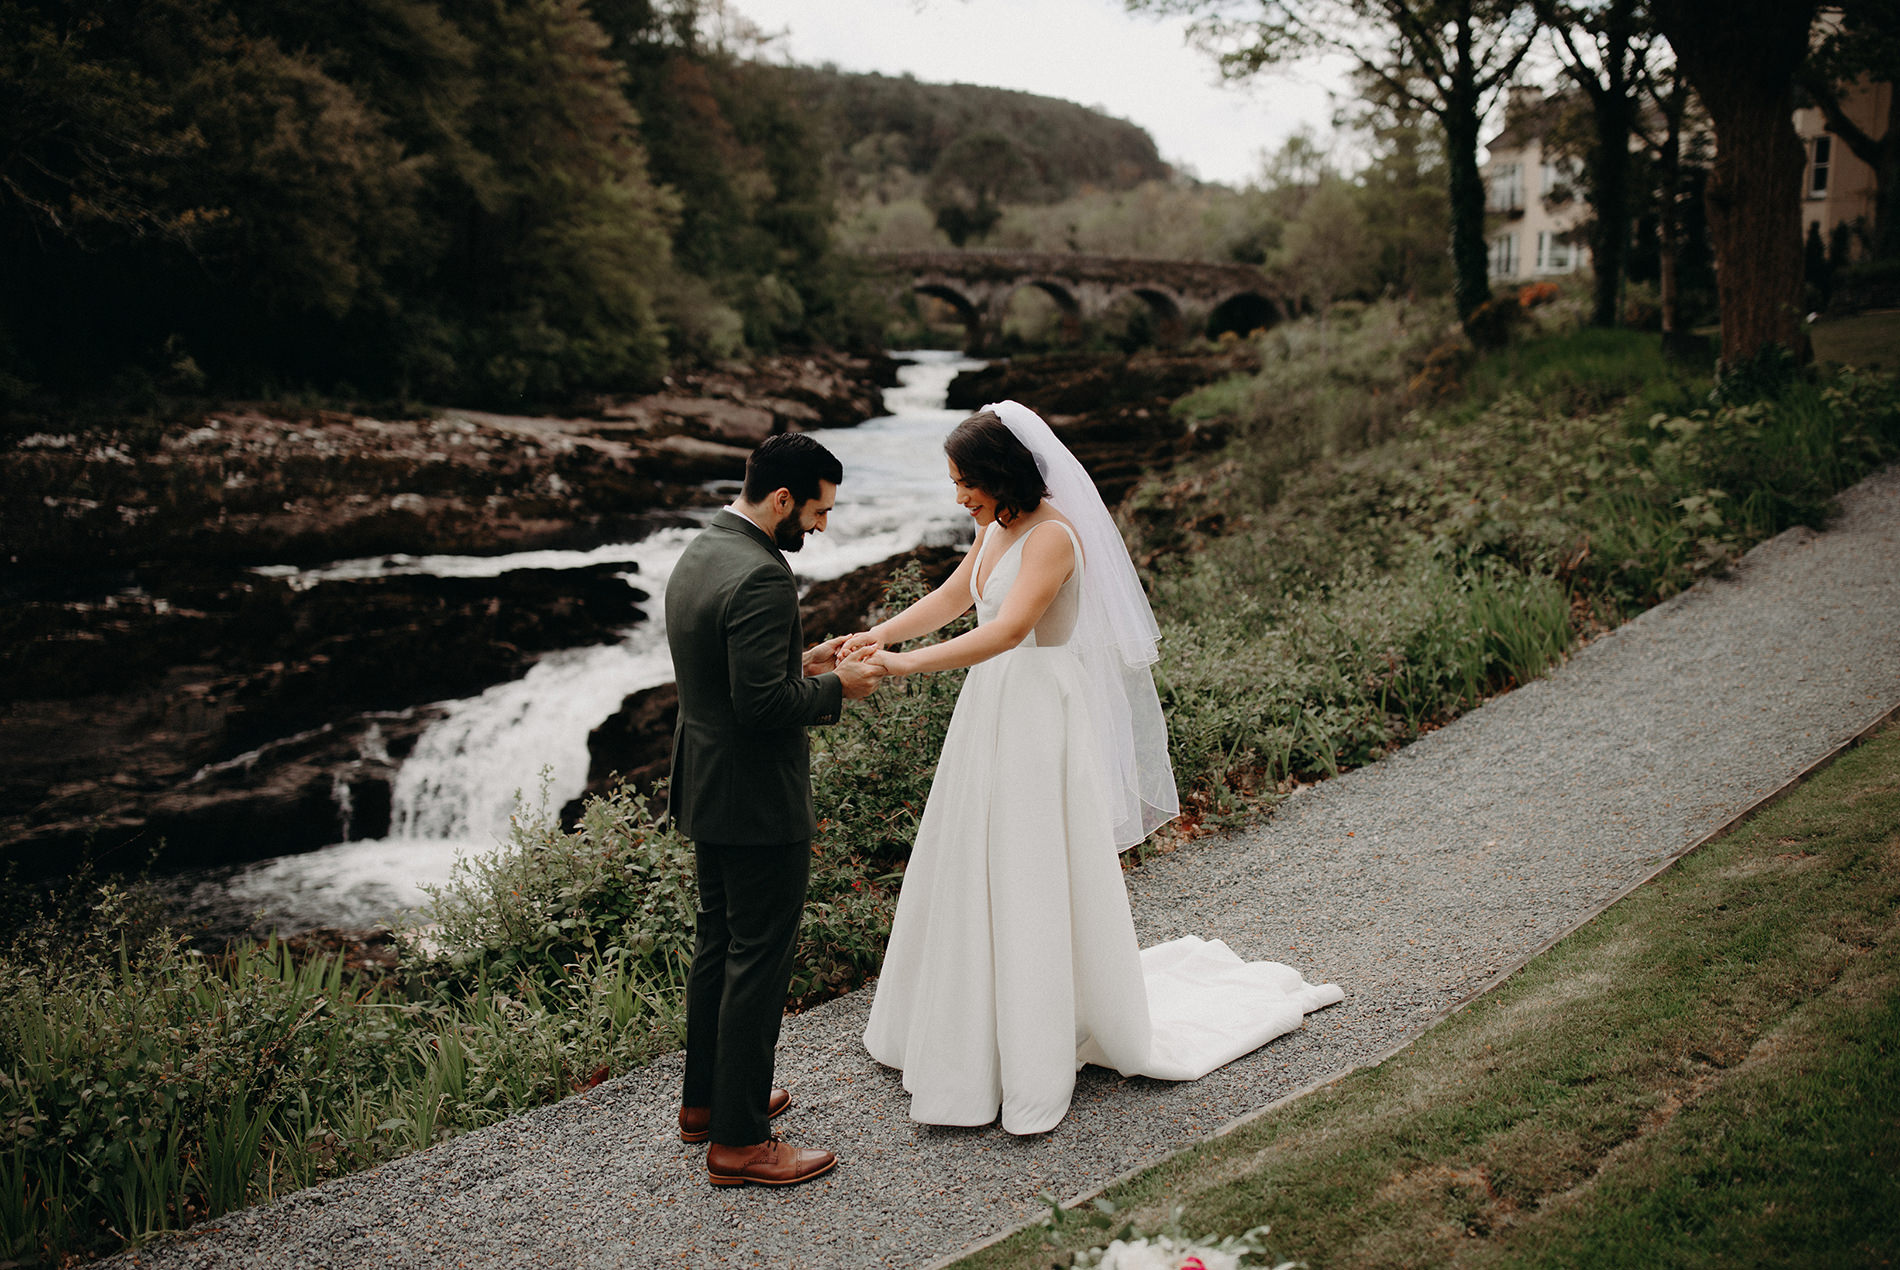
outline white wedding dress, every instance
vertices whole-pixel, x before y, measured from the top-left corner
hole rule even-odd
[[[994,620],[1020,569],[1021,549],[1030,532],[1070,532],[1077,567],[1022,645],[971,668],[955,708],[903,885],[864,1041],[874,1060],[902,1071],[914,1121],[980,1127],[1001,1116],[1004,1129],[1021,1135],[1051,1130],[1068,1111],[1079,1066],[1088,1061],[1129,1074],[1184,1081],[1198,1078],[1302,1024],[1304,1014],[1342,999],[1338,986],[1308,984],[1296,970],[1273,962],[1244,963],[1222,942],[1186,937],[1139,952],[1094,747],[1099,743],[1076,656],[1065,644],[1075,624],[1084,561],[1074,534],[1058,520],[1017,537],[974,593],[979,623]],[[979,540],[976,576],[981,574],[989,532]]]

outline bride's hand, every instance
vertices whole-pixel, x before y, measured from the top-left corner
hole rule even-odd
[[[878,641],[867,632],[859,632],[845,637],[838,650],[840,656],[851,655],[864,648],[870,647],[874,650],[879,647]]]
[[[905,655],[888,650],[879,649],[868,654],[868,660],[882,670],[887,677],[901,677],[910,673]]]

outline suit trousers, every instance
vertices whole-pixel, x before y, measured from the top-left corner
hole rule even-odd
[[[694,842],[699,893],[694,960],[687,985],[687,1035],[682,1105],[711,1107],[711,1142],[729,1146],[750,1146],[769,1138],[768,1110],[775,1054],[809,878],[811,842],[803,840],[779,846],[727,845]]]

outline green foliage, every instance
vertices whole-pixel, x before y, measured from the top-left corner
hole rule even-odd
[[[1462,399],[1434,408],[1406,405],[1405,373],[1439,324],[1413,326],[1375,305],[1353,323],[1283,325],[1263,339],[1264,365],[1257,378],[1212,386],[1176,405],[1202,424],[1227,423],[1234,439],[1225,452],[1137,488],[1125,506],[1137,557],[1153,562],[1152,596],[1166,636],[1160,678],[1183,784],[1202,815],[1222,816],[1254,785],[1365,762],[1559,659],[1578,630],[1613,621],[1681,591],[1769,535],[1824,519],[1833,493],[1900,453],[1900,394],[1891,378],[1846,372],[1825,385],[1797,382],[1752,403],[1707,405],[1708,383],[1681,377],[1662,361],[1653,339],[1622,332],[1584,331],[1529,340],[1476,365]]]
[[[798,98],[832,136],[831,152],[839,156],[841,190],[848,196],[884,197],[910,189],[940,166],[945,152],[977,133],[1002,136],[1026,163],[1033,186],[1011,202],[1066,198],[1087,187],[1119,190],[1169,176],[1151,138],[1140,126],[1106,116],[1074,103],[1018,91],[975,86],[922,84],[908,77],[844,73],[828,68],[793,68],[790,72]]]
[[[1537,338],[1477,365],[1459,401],[1414,403],[1407,376],[1449,324],[1446,310],[1382,304],[1270,332],[1260,375],[1196,393],[1181,409],[1232,430],[1229,448],[1141,486],[1126,507],[1134,550],[1147,564],[1165,642],[1158,675],[1191,824],[1236,818],[1270,784],[1365,763],[1560,658],[1578,632],[1675,593],[1768,534],[1824,517],[1832,493],[1900,452],[1900,390],[1891,378],[1850,372],[1743,404],[1709,403],[1707,381],[1674,377],[1644,336],[1600,330]],[[91,1253],[401,1153],[554,1098],[678,1044],[695,905],[691,850],[635,793],[591,800],[575,829],[559,827],[544,804],[519,810],[507,848],[470,861],[434,897],[426,937],[408,951],[399,983],[365,980],[322,958],[299,963],[275,943],[209,959],[157,934],[118,891],[98,891],[73,912],[86,930],[24,939],[0,957],[0,1257],[45,1258]],[[791,995],[810,1002],[859,985],[879,965],[899,883],[962,677],[951,673],[891,683],[814,738],[814,790],[823,813]],[[896,576],[885,603],[899,607],[924,593],[914,567]]]
[[[943,151],[925,185],[925,202],[934,214],[935,222],[955,246],[962,247],[971,239],[985,239],[1002,215],[1001,200],[1008,195],[1015,201],[1032,201],[1035,192],[1031,165],[1011,138],[993,130],[968,133]]]
[[[1278,1252],[1320,1265],[1861,1265],[1879,1261],[1900,1237],[1900,1141],[1891,1130],[1900,1099],[1900,953],[1890,936],[1900,892],[1892,862],[1900,810],[1900,732],[1889,727],[1723,839],[1698,849],[1398,1053],[1113,1185],[1101,1199],[959,1260],[959,1270],[1043,1270],[1103,1240],[1100,1218],[1189,1231],[1206,1240],[1272,1223]]]
[[[810,125],[783,68],[749,64],[699,39],[699,0],[660,5],[531,0],[450,8],[425,0],[357,0],[345,6],[292,5],[281,0],[156,0],[131,18],[103,0],[0,6],[0,346],[7,348],[6,396],[28,397],[32,383],[96,394],[119,373],[129,398],[169,385],[183,353],[199,386],[223,393],[365,393],[522,405],[656,385],[672,359],[709,361],[790,344],[865,345],[875,337],[882,306],[858,270],[834,252],[826,135]]]
[[[277,942],[207,958],[165,935],[141,938],[122,894],[107,888],[94,896],[92,925],[61,942],[57,954],[20,945],[0,960],[0,1256],[38,1260],[94,1254],[384,1160],[550,1100],[678,1044],[680,975],[651,972],[617,949],[578,958],[556,979],[476,973],[450,991],[414,985],[408,994],[347,971],[333,958],[297,961]]]

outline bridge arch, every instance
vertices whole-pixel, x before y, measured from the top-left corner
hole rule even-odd
[[[1139,325],[1152,324],[1157,342],[1169,344],[1201,330],[1212,336],[1230,330],[1244,332],[1272,325],[1286,314],[1268,279],[1255,266],[1203,261],[1133,258],[994,250],[875,253],[868,259],[887,274],[908,275],[909,290],[949,303],[966,329],[970,351],[983,352],[1000,337],[1011,297],[1029,286],[1049,297],[1061,311],[1066,336],[1079,336],[1081,322],[1100,320],[1132,294],[1147,310]]]
[[[966,348],[973,351],[981,346],[985,338],[985,316],[980,307],[956,287],[937,281],[919,280],[910,288],[914,293],[945,302],[956,314],[966,330]]]
[[[1012,284],[1004,284],[998,288],[997,310],[994,333],[1000,337],[1011,306],[1016,297],[1024,291],[1034,291],[1047,297],[1057,308],[1062,341],[1073,344],[1080,340],[1085,313],[1083,303],[1072,287],[1059,280],[1040,277],[1027,277]]]
[[[1137,286],[1130,289],[1129,293],[1144,303],[1154,323],[1156,344],[1164,347],[1179,344],[1186,338],[1188,328],[1178,299],[1168,292],[1157,288]]]
[[[1204,333],[1210,340],[1228,332],[1243,336],[1253,331],[1267,329],[1278,323],[1284,315],[1279,305],[1257,292],[1245,291],[1229,296],[1213,307],[1208,316]]]

